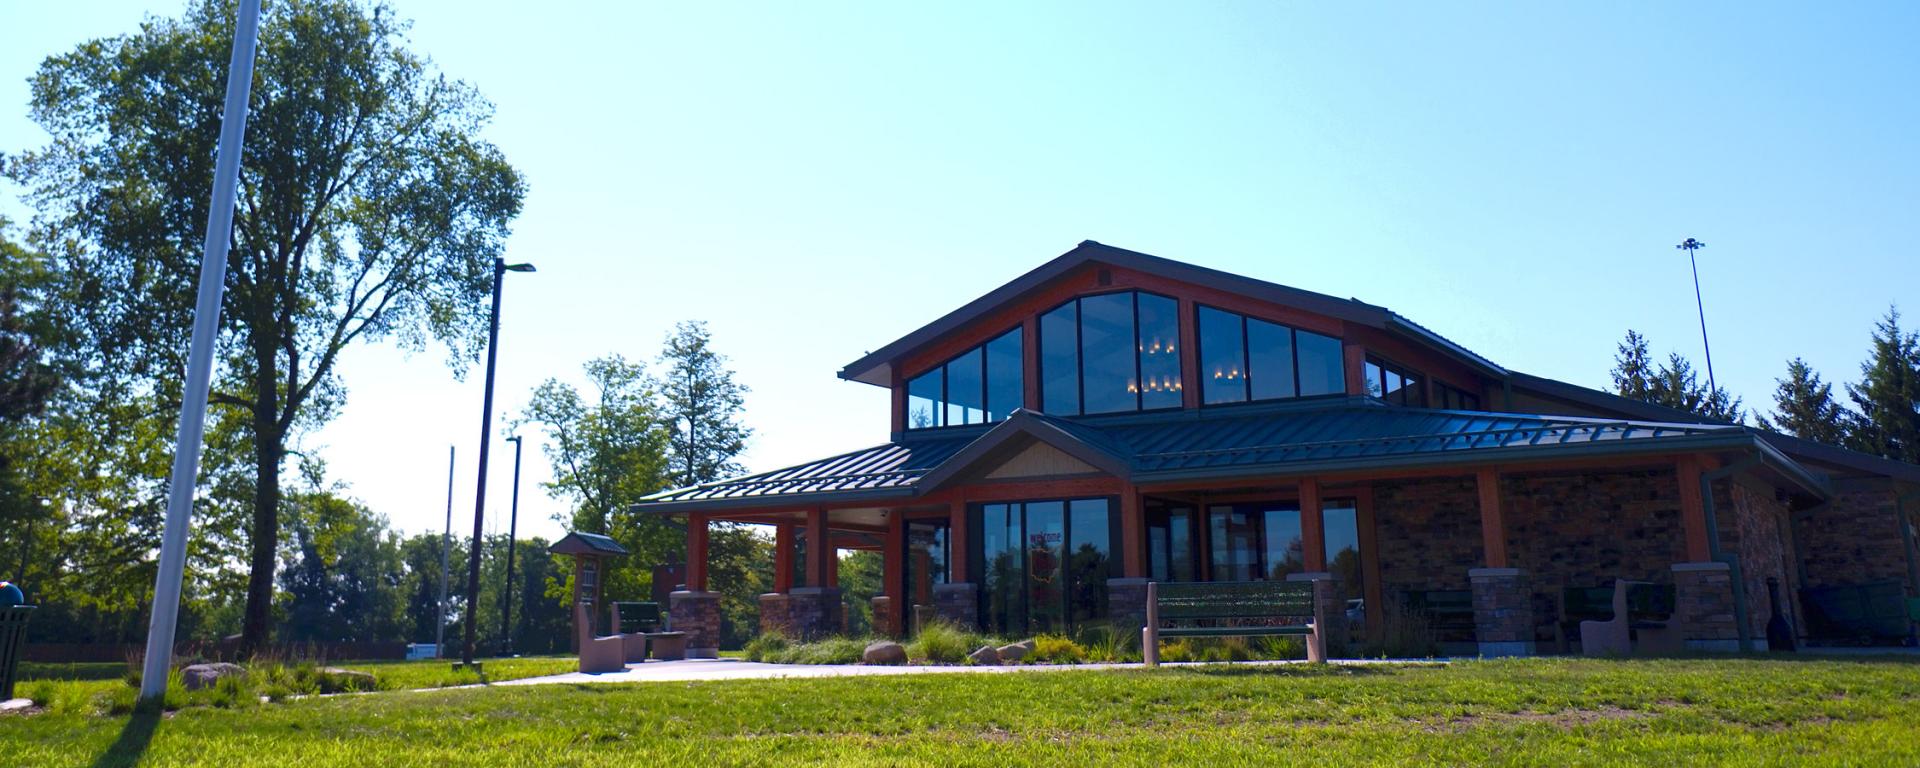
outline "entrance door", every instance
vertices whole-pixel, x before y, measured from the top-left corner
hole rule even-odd
[[[1112,537],[1116,527],[1111,524],[1112,505],[1106,498],[982,505],[980,512],[982,594],[981,621],[987,632],[1009,636],[1068,631],[1076,624],[1105,618],[1107,611],[1106,579],[1111,575]]]

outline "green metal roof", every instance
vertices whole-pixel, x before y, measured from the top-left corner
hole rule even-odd
[[[575,555],[583,554],[610,555],[625,555],[629,552],[613,538],[604,535],[582,532],[571,532],[549,546],[549,553]]]
[[[994,426],[911,433],[900,441],[771,472],[664,492],[648,497],[642,507],[664,512],[693,508],[721,508],[777,504],[907,498],[934,490],[966,474],[970,466],[1004,455],[1005,446],[1045,442],[1105,471],[1139,482],[1465,464],[1546,458],[1751,448],[1768,455],[1803,486],[1820,487],[1821,481],[1740,426],[1633,421],[1394,407],[1366,398],[1333,398],[1320,400],[1111,417],[1070,419],[1021,410]]]

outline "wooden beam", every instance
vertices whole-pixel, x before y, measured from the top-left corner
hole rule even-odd
[[[1187,409],[1201,408],[1201,378],[1197,339],[1197,313],[1196,304],[1189,296],[1178,299],[1178,321],[1180,349],[1178,355],[1182,379],[1183,407]]]
[[[1124,484],[1120,498],[1120,514],[1122,557],[1122,576],[1130,578],[1141,578],[1146,576],[1145,551],[1144,513],[1141,495],[1132,484]]]
[[[1343,345],[1344,356],[1343,361],[1347,395],[1368,395],[1364,373],[1364,364],[1367,353],[1366,347],[1348,338]]]
[[[881,594],[890,597],[893,610],[885,631],[895,636],[903,635],[905,611],[910,609],[911,601],[905,590],[905,554],[906,518],[896,510],[889,510],[888,515],[888,532],[884,539],[882,550],[882,572]]]
[[[1306,571],[1315,573],[1326,572],[1327,568],[1323,515],[1319,484],[1314,478],[1302,478],[1299,483],[1300,515],[1303,545],[1303,560]]]
[[[1363,486],[1353,490],[1356,507],[1356,519],[1364,584],[1363,591],[1366,605],[1365,618],[1367,637],[1376,642],[1384,640],[1385,602],[1378,548],[1378,530],[1372,490],[1371,486]]]
[[[775,525],[775,550],[773,584],[773,591],[782,594],[790,592],[793,586],[793,559],[795,551],[795,526],[789,522]]]
[[[1492,469],[1483,469],[1476,473],[1485,566],[1492,568],[1509,568],[1506,530],[1502,505],[1499,473]]]
[[[805,575],[806,586],[813,587],[829,586],[827,561],[832,550],[827,525],[827,509],[819,507],[808,510],[808,524],[806,538],[806,552]]]
[[[949,581],[955,583],[964,583],[969,581],[969,530],[966,512],[968,505],[964,498],[956,497],[949,502],[949,526],[948,535],[950,551],[949,558]]]
[[[1023,367],[1023,402],[1026,409],[1037,412],[1043,411],[1043,397],[1039,372],[1040,368],[1039,331],[1037,314],[1023,319],[1021,328]]]
[[[1689,562],[1708,562],[1711,558],[1704,503],[1701,491],[1702,466],[1699,459],[1694,456],[1682,456],[1675,462],[1686,557]]]
[[[686,578],[687,590],[701,592],[707,589],[709,531],[707,516],[694,514],[689,516],[687,531],[687,559]],[[597,578],[597,583],[605,583],[604,573]]]

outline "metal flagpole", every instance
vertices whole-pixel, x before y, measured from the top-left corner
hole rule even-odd
[[[257,36],[260,0],[241,0],[238,6],[208,220],[205,233],[190,349],[168,491],[168,500],[146,648],[140,699],[150,702],[163,698],[171,669],[191,511],[197,479],[218,322],[223,297],[225,269],[233,225],[237,180],[242,154]]]
[[[445,614],[447,606],[448,574],[450,568],[451,524],[451,516],[453,501],[455,461],[455,447],[450,445],[445,528],[442,541],[442,569],[437,614],[435,654],[437,658],[445,658],[444,645]]]

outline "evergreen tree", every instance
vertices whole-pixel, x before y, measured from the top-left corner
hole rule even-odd
[[[1616,360],[1612,375],[1617,393],[1624,397],[1645,402],[1652,402],[1651,392],[1654,374],[1653,365],[1645,337],[1629,328],[1625,339],[1617,348]]]
[[[674,481],[684,486],[713,481],[744,473],[736,458],[743,451],[752,431],[741,422],[741,415],[748,388],[735,382],[731,371],[726,368],[726,358],[713,350],[710,333],[703,321],[683,321],[668,336],[660,360],[661,372],[657,387],[663,400],[661,410],[670,433],[670,470]]]
[[[1902,330],[1897,308],[1890,308],[1886,317],[1875,325],[1869,359],[1863,363],[1861,383],[1846,387],[1858,413],[1848,446],[1856,450],[1911,463],[1920,463],[1920,334]]]
[[[1788,362],[1788,378],[1776,380],[1775,415],[1772,421],[1762,418],[1756,419],[1762,428],[1829,445],[1840,446],[1845,443],[1852,415],[1833,396],[1831,388],[1803,359],[1796,358]]]
[[[1630,329],[1625,340],[1618,346],[1614,367],[1611,373],[1617,393],[1624,397],[1694,414],[1711,420],[1739,423],[1745,422],[1741,400],[1730,396],[1724,388],[1717,388],[1700,382],[1689,361],[1677,353],[1671,353],[1667,361],[1655,365],[1649,352],[1646,338]]]

